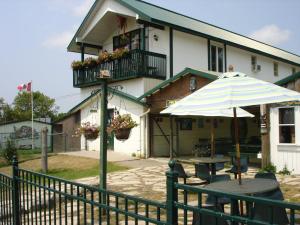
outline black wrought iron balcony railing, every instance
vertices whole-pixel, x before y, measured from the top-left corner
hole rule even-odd
[[[73,70],[73,87],[85,87],[94,85],[99,83],[99,80],[97,78],[101,70],[106,70],[110,71],[111,77],[111,82],[116,81],[128,79],[141,77],[161,79],[166,79],[166,55],[161,54],[147,51],[141,50],[136,49],[129,52],[126,56],[106,62],[104,62],[92,68],[86,68],[77,70]]]

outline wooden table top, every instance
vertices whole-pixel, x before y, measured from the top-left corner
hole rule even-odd
[[[242,179],[242,183],[243,184],[239,185],[238,180],[220,181],[211,183],[205,186],[205,188],[212,190],[225,192],[237,194],[244,194],[251,195],[259,193],[262,193],[274,190],[279,187],[279,183],[277,181],[270,179],[255,178],[251,179],[249,178],[245,178],[247,179]]]
[[[198,163],[211,164],[218,163],[222,163],[229,162],[230,160],[229,158],[225,157],[221,158],[215,157],[180,157],[176,159],[180,162],[193,164]]]

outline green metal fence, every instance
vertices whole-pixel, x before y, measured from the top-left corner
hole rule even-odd
[[[13,165],[13,177],[0,174],[0,225],[41,224],[117,224],[147,224],[170,225],[184,224],[202,225],[246,224],[254,224],[267,225],[276,224],[272,219],[273,209],[279,207],[285,210],[289,216],[289,224],[296,224],[295,216],[300,208],[300,204],[294,204],[281,201],[277,201],[261,198],[210,191],[204,188],[195,187],[178,183],[177,173],[173,172],[173,164],[169,163],[171,168],[166,174],[167,189],[166,202],[160,202],[136,197],[116,192],[105,190],[99,190],[99,188],[65,180],[26,170],[19,168],[16,160]],[[216,208],[207,208],[205,205],[205,199],[208,194],[214,196],[216,202],[219,197],[225,197],[230,198],[231,202],[224,210]],[[265,210],[270,212],[270,219],[266,221],[255,219],[254,204],[265,204]],[[237,213],[234,209],[238,206],[237,201],[244,201],[245,214]]]

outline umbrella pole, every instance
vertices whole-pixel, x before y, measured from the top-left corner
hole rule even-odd
[[[239,184],[243,183],[241,181],[241,170],[240,157],[240,153],[239,136],[239,131],[238,120],[236,111],[236,107],[233,108],[234,120],[234,126],[235,134],[236,150],[236,156],[237,168]]]
[[[214,121],[215,120],[211,119],[211,158],[213,158],[215,154],[215,147],[214,138],[215,134],[214,125]]]

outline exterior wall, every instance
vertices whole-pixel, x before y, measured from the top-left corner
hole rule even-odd
[[[158,113],[166,107],[166,100],[173,100],[180,99],[190,94],[189,85],[191,75],[187,75],[182,78],[176,82],[173,83],[167,87],[166,87],[160,92],[158,92],[147,98],[147,103],[151,105],[151,112]],[[210,82],[209,80],[196,76],[195,77],[197,81],[197,89],[198,89],[204,86]]]
[[[117,13],[123,15],[128,16],[135,17],[136,14],[127,8],[120,4],[115,0],[106,0],[99,4],[98,5],[98,10],[97,12],[90,21],[89,20],[88,26],[85,27],[85,31],[83,35],[81,36],[85,37],[96,25],[101,19],[108,11]]]
[[[138,97],[142,95],[149,90],[156,86],[162,82],[162,80],[155,79],[149,78],[135,78],[137,79],[133,79],[116,82],[109,84],[110,87],[121,86],[123,87],[122,92],[129,94],[133,96]],[[83,88],[80,89],[80,100],[78,101],[82,101],[91,95],[91,93],[95,91],[100,89],[101,88],[100,84],[95,86]]]
[[[207,70],[208,66],[207,39],[197,36],[177,31],[174,31],[173,34],[173,64],[174,66],[173,71],[175,75],[185,69],[183,68],[189,67],[195,69],[202,69]]]
[[[170,50],[169,32],[169,28],[167,27],[166,26],[164,30],[157,29],[152,27],[149,28],[149,33],[148,44],[149,48],[148,51],[153,52],[164,54],[166,55],[167,61],[166,65],[167,67],[167,80],[170,76],[170,54],[169,56]],[[154,35],[156,35],[158,36],[158,40],[156,41],[153,39]]]
[[[278,61],[274,60],[270,58],[249,52],[235,47],[227,46],[227,65],[233,65],[235,71],[239,71],[256,78],[274,83],[275,82],[284,78],[292,74],[292,68],[294,66]],[[257,64],[261,66],[261,71],[257,72],[253,72],[251,68],[251,56],[257,56]],[[273,62],[278,62],[278,68],[279,72],[278,76],[274,76],[273,66]]]
[[[0,125],[0,147],[4,147],[7,140],[7,139],[11,138],[16,141],[15,143],[17,148],[31,148],[32,143],[31,128],[32,124],[31,121],[22,121],[24,122],[20,122],[4,124]],[[52,125],[50,124],[42,123],[34,121],[34,134],[35,132],[34,141],[34,145],[37,149],[41,147],[41,130],[45,127],[47,127],[48,131],[48,147],[51,147],[51,129]],[[27,133],[22,132],[18,132],[18,130],[23,127],[28,127],[29,132]]]
[[[201,117],[181,116],[176,118],[180,119],[185,118],[191,118],[193,121],[192,130],[180,130],[180,123],[178,120],[178,144],[179,142],[178,150],[179,156],[187,155],[191,155],[195,149],[195,145],[199,143],[199,139],[205,139],[210,140],[210,136],[211,124],[209,117]],[[170,121],[169,117],[158,115],[154,118],[156,118],[160,127],[152,120],[153,125],[152,126],[152,147],[151,152],[152,156],[157,157],[169,156],[169,145],[165,138],[160,129],[161,128],[169,140],[170,138]],[[233,135],[231,129],[232,118],[222,118],[215,118],[217,121],[217,127],[215,130],[215,139],[224,139],[233,140]],[[257,123],[254,122],[254,119],[250,118],[244,118],[247,122],[247,133],[245,137],[247,141],[252,137],[256,137],[260,135],[260,131]],[[176,123],[173,118],[173,138],[174,152],[176,149]],[[230,146],[224,146],[221,153],[225,153],[230,151],[234,151],[231,144]],[[199,127],[198,124],[199,119],[204,121],[204,127]],[[216,146],[217,154],[220,149]]]
[[[129,139],[125,141],[120,141],[115,138],[114,141],[114,151],[123,153],[131,155],[133,153],[139,156],[143,156],[147,155],[147,145],[145,142],[145,137],[147,134],[147,130],[143,128],[145,128],[145,119],[142,115],[144,114],[144,107],[140,105],[114,95],[110,100],[109,98],[108,107],[110,109],[117,109],[121,114],[130,114],[135,121],[140,125],[132,129]],[[94,98],[81,109],[81,123],[89,122],[100,126],[100,104],[100,98]],[[93,141],[86,141],[82,135],[81,140],[81,149],[84,150],[95,151],[99,151],[100,144],[100,140],[99,138]],[[91,108],[95,109],[96,104],[99,106],[97,112],[90,113]]]
[[[285,144],[279,143],[279,112],[278,107],[271,108],[270,113],[270,129],[271,157],[271,162],[276,166],[278,170],[282,170],[286,165],[289,170],[294,174],[300,174],[300,163],[299,165],[300,157],[300,134],[299,130],[300,122],[300,106],[295,106],[295,135],[296,137],[295,144]]]
[[[121,34],[124,31],[120,31],[120,29],[116,29],[113,33],[110,34],[108,38],[104,41],[103,46],[103,50],[107,50],[108,52],[112,52],[113,50],[113,37]],[[137,23],[135,18],[130,17],[128,18],[127,19],[127,26],[125,32],[131,31],[137,29],[141,27],[139,26],[142,26]],[[118,21],[113,21],[116,22]]]
[[[80,137],[74,137],[75,131],[80,125],[80,118],[80,112],[76,112],[79,114],[79,116],[76,113],[53,125],[53,135],[54,133],[53,140],[53,148],[54,152],[71,151],[76,151],[80,150],[81,146],[80,145]],[[62,126],[62,130],[56,130],[57,125],[58,126]],[[78,116],[79,118],[78,117],[79,120],[77,122],[76,116]]]

